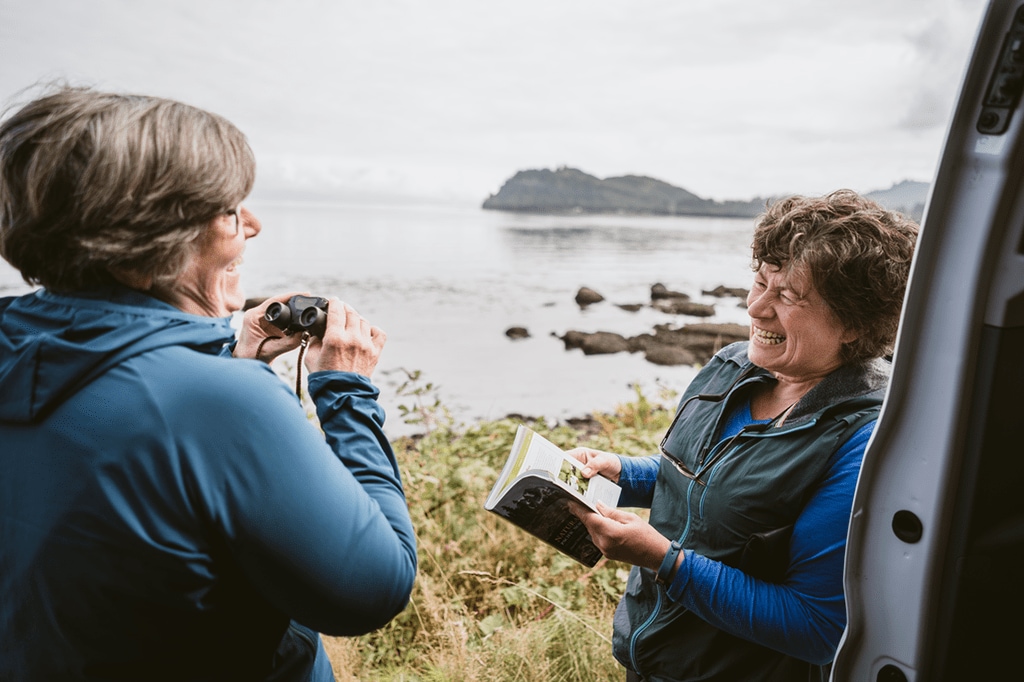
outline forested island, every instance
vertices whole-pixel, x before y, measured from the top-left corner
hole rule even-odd
[[[754,217],[764,210],[768,197],[757,197],[750,200],[735,200],[719,201],[703,198],[684,189],[650,177],[631,175],[601,179],[574,168],[562,167],[553,171],[546,169],[520,171],[504,183],[498,192],[488,197],[482,204],[483,209],[538,213],[610,213],[689,216]],[[916,220],[921,220],[929,184],[907,180],[899,183],[889,189],[865,193],[888,209],[901,212]]]

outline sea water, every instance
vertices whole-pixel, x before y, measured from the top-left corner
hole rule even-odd
[[[579,350],[566,351],[559,336],[570,330],[616,332],[628,336],[651,331],[656,324],[749,321],[739,300],[701,294],[720,285],[744,288],[749,287],[752,219],[599,215],[539,215],[485,211],[475,207],[276,204],[251,202],[246,205],[262,220],[263,232],[248,243],[242,275],[248,297],[296,291],[343,299],[387,333],[388,341],[374,376],[388,417],[387,431],[393,436],[418,430],[402,421],[399,407],[440,399],[459,423],[498,418],[512,413],[558,420],[609,410],[636,397],[636,386],[653,399],[664,389],[680,392],[695,374],[696,368],[656,366],[637,354],[586,356]],[[696,301],[715,305],[715,316],[701,319],[664,314],[650,307],[650,288],[655,282],[688,294]],[[28,291],[15,270],[0,261],[0,296]],[[575,293],[584,285],[598,291],[606,300],[583,309],[574,302]],[[426,396],[398,395],[397,388],[418,371],[418,386],[434,385]],[[525,327],[531,336],[514,341],[504,334],[511,326]],[[618,304],[645,304],[636,312],[625,311]]]

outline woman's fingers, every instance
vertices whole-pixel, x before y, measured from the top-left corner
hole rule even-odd
[[[371,376],[386,341],[386,334],[363,318],[354,308],[336,298],[329,300],[327,323],[323,338],[311,342],[306,356],[307,366],[310,371],[334,370],[339,371],[351,371],[367,377]]]

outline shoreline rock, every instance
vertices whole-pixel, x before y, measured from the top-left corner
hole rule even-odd
[[[580,350],[586,355],[616,354],[621,352],[642,353],[646,360],[654,364],[668,366],[705,364],[718,350],[731,343],[749,339],[749,327],[740,323],[690,323],[677,328],[669,324],[656,325],[651,332],[629,337],[610,331],[585,332],[578,330],[568,330],[564,334],[550,333],[563,342],[565,350]],[[626,312],[634,312],[645,306],[670,314],[694,317],[712,317],[715,313],[714,305],[692,301],[688,293],[670,290],[662,282],[651,285],[650,304],[615,304]],[[580,287],[574,299],[581,308],[606,300],[603,295],[589,287]],[[748,290],[740,288],[720,286],[701,294],[723,298],[732,297],[739,298],[744,307]],[[511,327],[505,333],[511,338],[527,338],[530,334],[523,328]]]
[[[577,293],[574,300],[581,308],[596,303],[600,302],[605,300],[604,296],[589,287],[581,287]]]
[[[652,307],[666,313],[678,315],[686,315],[696,317],[709,317],[715,315],[715,309],[713,305],[700,303],[681,299],[661,299],[652,303]]]
[[[566,350],[582,350],[585,355],[615,354],[621,352],[641,352],[650,363],[669,366],[705,364],[718,350],[731,343],[750,339],[748,326],[732,323],[696,323],[677,328],[667,325],[657,325],[652,333],[646,333],[630,337],[608,331],[588,332],[571,330],[560,336],[554,335],[562,341]]]

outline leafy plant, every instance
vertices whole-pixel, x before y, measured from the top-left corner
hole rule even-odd
[[[382,630],[355,639],[323,637],[339,682],[362,680],[464,682],[503,680],[548,682],[621,678],[623,670],[611,655],[610,637],[612,614],[625,585],[629,566],[602,559],[593,569],[582,566],[482,508],[509,451],[518,422],[509,418],[460,427],[436,395],[436,388],[416,372],[410,372],[401,390],[413,403],[401,411],[404,418],[428,428],[422,436],[398,438],[394,441],[419,546],[419,574],[409,607]],[[672,416],[671,406],[649,400],[637,387],[635,400],[607,414],[594,414],[576,425],[547,423],[542,419],[530,421],[529,425],[563,448],[586,446],[628,455],[653,454]],[[662,403],[674,396],[662,395]]]

